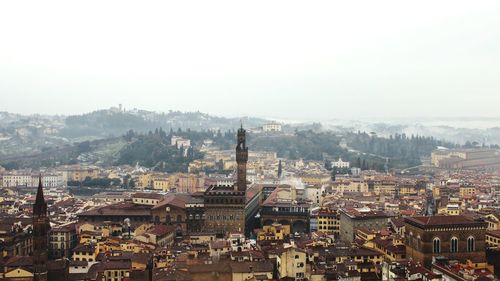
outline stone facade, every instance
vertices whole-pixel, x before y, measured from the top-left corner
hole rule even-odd
[[[214,185],[209,187],[204,194],[205,220],[204,227],[205,231],[221,234],[225,234],[233,232],[241,233],[245,233],[245,222],[246,214],[245,210],[246,204],[246,192],[247,188],[246,169],[248,158],[248,147],[246,147],[246,132],[242,127],[238,130],[237,137],[236,155],[237,169],[237,183],[233,186],[222,186]]]
[[[351,209],[346,209],[340,211],[340,239],[344,241],[353,242],[357,229],[362,228],[373,230],[379,230],[388,227],[388,216],[384,212],[378,211],[367,211]]]
[[[468,259],[474,262],[483,262],[486,260],[485,253],[485,235],[487,224],[481,221],[475,221],[464,216],[433,216],[429,217],[414,217],[405,219],[405,240],[407,257],[424,264],[427,268],[431,266],[433,257],[443,256],[452,259],[465,263]]]
[[[205,226],[204,224],[205,231],[221,234],[234,232],[243,233],[245,230],[245,209],[246,203],[245,192],[240,191],[236,191],[230,187],[222,187],[212,186],[205,194]]]

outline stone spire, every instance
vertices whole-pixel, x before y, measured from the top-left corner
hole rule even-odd
[[[42,181],[42,177],[40,174],[39,179],[39,183],[35,202],[33,206],[33,256],[34,278],[35,281],[47,281],[47,271],[48,249],[48,235],[50,228],[49,219],[47,215],[47,204],[44,199]]]

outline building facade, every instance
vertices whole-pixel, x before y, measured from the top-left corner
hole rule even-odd
[[[438,216],[416,217],[405,218],[405,240],[407,257],[424,264],[426,267],[430,267],[432,263],[433,257],[443,256],[447,258],[454,259],[464,263],[468,260],[476,262],[483,262],[486,260],[485,251],[485,235],[487,224],[482,221],[476,221],[461,215],[456,216]]]
[[[357,229],[361,228],[365,228],[371,230],[378,230],[388,227],[388,222],[389,216],[385,213],[381,211],[375,211],[368,209],[344,209],[340,211],[340,239],[344,241],[353,242]]]
[[[242,127],[238,130],[237,137],[236,155],[237,169],[237,179],[236,184],[232,186],[222,185],[212,185],[206,190],[204,195],[205,221],[204,227],[205,231],[221,234],[225,234],[233,232],[245,233],[245,222],[246,214],[245,210],[246,204],[246,192],[247,186],[246,169],[248,158],[248,148],[246,145],[246,132]]]

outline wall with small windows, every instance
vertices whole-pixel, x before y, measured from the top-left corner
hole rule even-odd
[[[407,257],[420,262],[426,266],[430,266],[432,262],[432,258],[438,256],[443,256],[453,260],[457,260],[463,263],[469,259],[479,261],[486,259],[485,251],[486,245],[485,235],[486,225],[471,224],[470,226],[464,225],[459,225],[437,226],[429,228],[421,228],[407,223],[405,227],[405,244]]]

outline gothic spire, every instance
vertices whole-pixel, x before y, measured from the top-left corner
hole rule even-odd
[[[46,264],[48,259],[48,234],[50,230],[50,222],[47,213],[47,204],[45,201],[43,192],[42,177],[40,173],[39,179],[39,183],[37,191],[36,198],[33,208],[33,270],[33,280],[38,281],[47,281],[47,268]]]
[[[40,173],[39,178],[39,182],[35,202],[33,206],[33,214],[37,216],[44,215],[46,215],[47,209],[47,205],[45,201],[43,192],[42,177]]]
[[[40,173],[39,178],[39,182],[37,192],[35,204],[38,203],[45,203],[43,192],[42,177]]]

